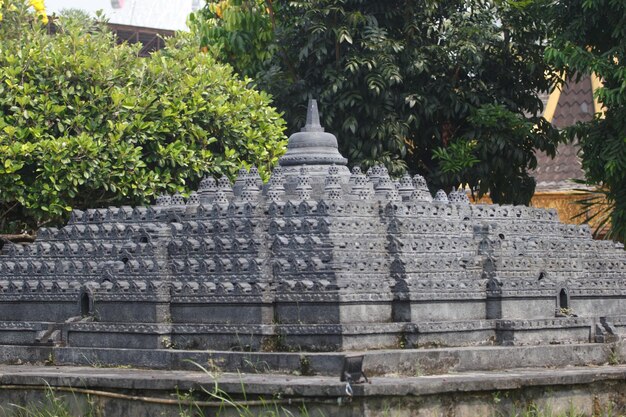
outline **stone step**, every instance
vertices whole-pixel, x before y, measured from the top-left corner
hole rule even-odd
[[[55,396],[68,395],[75,399],[83,395],[96,400],[104,415],[174,415],[194,397],[196,402],[193,409],[220,410],[230,405],[223,398],[233,401],[244,410],[259,411],[266,409],[293,409],[288,415],[321,415],[341,417],[394,415],[435,416],[519,415],[525,411],[545,411],[555,415],[622,415],[626,408],[623,392],[626,387],[626,366],[512,369],[489,372],[470,372],[408,377],[404,376],[371,377],[369,383],[348,385],[335,377],[256,374],[189,371],[146,370],[119,368],[111,369],[68,366],[14,366],[0,365],[0,405],[19,404],[25,405],[37,398],[35,393],[53,392]],[[214,396],[202,392],[215,392]]]
[[[286,373],[294,375],[319,375],[340,377],[346,356],[363,356],[362,369],[368,377],[389,375],[416,376],[443,374],[454,372],[490,372],[504,369],[549,367],[586,366],[626,363],[626,341],[603,344],[595,343],[556,345],[468,347],[454,348],[374,350],[326,353],[322,352],[248,352],[152,349],[84,348],[73,347],[0,345],[0,364],[31,363],[48,363],[52,365],[69,366],[117,367],[131,364],[135,367],[168,370],[197,370],[199,365],[215,372],[270,373]]]

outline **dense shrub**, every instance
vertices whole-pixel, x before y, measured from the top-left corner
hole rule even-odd
[[[15,1],[17,8],[12,11],[4,10],[4,19],[0,24],[0,154],[4,155],[0,168],[0,231],[6,233],[33,229],[41,225],[60,222],[71,208],[145,203],[161,192],[183,192],[195,187],[203,175],[234,175],[241,166],[256,164],[264,177],[285,148],[284,122],[270,103],[269,97],[248,87],[250,80],[240,80],[227,65],[217,63],[207,54],[201,53],[193,38],[181,34],[168,41],[167,48],[147,58],[138,58],[138,47],[126,45],[117,46],[114,37],[105,27],[76,12],[57,19],[57,35],[49,35],[21,1]]]

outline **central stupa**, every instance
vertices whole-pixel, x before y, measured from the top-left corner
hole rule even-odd
[[[347,160],[339,153],[337,138],[332,134],[325,131],[321,124],[316,100],[310,99],[308,104],[306,124],[299,132],[292,134],[289,138],[286,153],[280,158],[279,163],[286,180],[287,189],[295,188],[297,184],[297,177],[301,174],[302,168],[306,169],[307,174],[311,179],[311,186],[319,191],[323,187],[324,179],[328,173],[329,166],[336,166],[338,175],[341,183],[347,183],[351,173],[347,167]]]

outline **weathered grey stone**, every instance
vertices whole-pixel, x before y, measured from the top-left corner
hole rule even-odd
[[[103,415],[128,415],[136,416],[175,415],[187,407],[205,415],[235,415],[239,412],[218,398],[200,394],[216,387],[229,394],[228,398],[253,415],[263,415],[269,409],[296,416],[323,415],[340,417],[393,415],[430,417],[448,415],[461,417],[522,414],[540,411],[557,415],[623,415],[626,405],[623,393],[626,388],[624,367],[572,367],[568,369],[534,369],[440,375],[422,378],[418,372],[411,377],[371,377],[369,383],[351,386],[352,396],[348,396],[345,383],[335,376],[283,375],[258,374],[263,365],[259,363],[254,373],[244,374],[236,373],[119,369],[99,369],[88,367],[5,366],[0,367],[0,385],[7,388],[0,391],[0,416],[14,415],[12,405],[46,404],[45,394],[53,391],[56,398],[66,400],[74,409],[72,415],[89,414],[89,404]],[[195,403],[184,402],[189,398],[197,399]],[[71,386],[71,392],[62,393]],[[193,396],[181,395],[193,392]]]
[[[448,197],[445,192],[446,191],[440,190],[438,190],[433,200],[434,201],[443,203],[447,203],[449,202]]]
[[[346,166],[347,160],[338,151],[337,139],[333,134],[325,132],[320,123],[319,115],[316,100],[310,100],[308,106],[307,119],[305,125],[300,132],[293,134],[290,138],[287,148],[287,152],[279,161],[280,165],[284,167],[290,166],[313,165],[334,165]]]
[[[612,342],[626,335],[626,257],[621,245],[593,240],[588,227],[561,224],[555,212],[520,206],[470,205],[464,191],[438,192],[434,201],[422,176],[405,177],[394,183],[383,166],[374,166],[365,174],[356,166],[351,174],[338,152],[335,137],[322,131],[313,102],[305,129],[290,139],[291,147],[265,186],[256,168],[242,169],[233,187],[227,178],[203,178],[198,191],[185,200],[180,194],[158,197],[155,206],[75,210],[65,228],[42,228],[35,243],[28,245],[5,244],[0,255],[0,342],[8,345],[51,344],[62,346],[202,349],[271,350],[296,349],[315,351],[398,347],[517,345],[563,343]]]

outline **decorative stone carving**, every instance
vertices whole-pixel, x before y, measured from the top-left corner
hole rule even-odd
[[[415,175],[413,178],[413,184],[416,190],[411,194],[410,199],[417,201],[424,201],[429,202],[433,201],[432,195],[431,195],[426,182],[424,178],[420,175]]]
[[[306,123],[300,132],[293,134],[289,139],[287,147],[287,152],[280,158],[279,163],[282,166],[305,165],[337,165],[346,166],[347,160],[338,151],[337,139],[333,134],[325,132],[323,127],[320,124],[319,114],[316,100],[309,100]]]
[[[178,192],[174,194],[171,199],[171,205],[176,206],[184,206],[185,204],[185,200],[183,196],[179,193]]]
[[[408,201],[416,190],[415,186],[414,186],[412,178],[407,173],[400,179],[398,187],[398,192],[401,197],[403,201]]]
[[[337,200],[341,199],[342,195],[342,189],[340,184],[339,171],[337,167],[333,165],[329,168],[328,175],[326,179],[324,191],[324,197],[330,200]]]
[[[274,169],[274,170],[270,179],[268,183],[267,190],[267,196],[269,200],[274,202],[281,201],[285,195],[284,178],[282,174],[282,169],[278,167]]]
[[[156,205],[159,206],[168,206],[172,204],[172,201],[170,196],[165,194],[162,194],[158,196],[156,200]],[[39,233],[41,234],[41,230]]]
[[[200,183],[197,194],[198,194],[198,198],[200,203],[205,204],[211,203],[217,190],[217,185],[216,180],[212,177],[205,177]]]
[[[310,184],[310,179],[307,168],[300,168],[300,174],[297,179],[298,181],[296,189],[298,200],[309,200],[311,196],[311,192],[312,188]]]
[[[376,180],[374,187],[376,198],[392,201],[401,200],[397,190],[395,185],[390,178],[387,172],[387,169],[383,166],[378,166],[376,170],[372,174]],[[369,171],[371,171],[375,168],[373,168]]]
[[[146,349],[147,337],[186,331],[204,348],[229,348],[244,336],[283,334],[300,340],[284,339],[296,349],[303,340],[318,349],[340,349],[347,334],[363,348],[379,347],[383,337],[389,347],[408,331],[418,339],[426,335],[449,333],[452,343],[510,343],[509,333],[528,330],[558,343],[558,330],[584,325],[608,334],[599,318],[611,316],[614,324],[626,315],[626,257],[620,244],[592,240],[589,228],[559,223],[555,212],[526,207],[470,205],[465,191],[453,191],[448,197],[441,189],[433,200],[423,176],[404,176],[395,183],[382,165],[370,168],[366,175],[356,166],[350,175],[333,136],[322,130],[313,101],[304,130],[291,137],[289,149],[265,186],[256,168],[241,169],[234,187],[227,178],[205,178],[186,201],[180,194],[158,197],[155,206],[75,210],[65,228],[42,228],[34,245],[5,244],[0,255],[0,335],[22,328],[46,328],[50,322],[66,331],[69,347],[81,331],[80,346],[106,346],[112,334],[124,334],[124,340]],[[81,314],[81,305],[96,322],[65,322]],[[320,335],[337,338],[327,345],[319,344]],[[609,340],[602,333],[596,339]]]
[[[438,190],[433,200],[433,201],[443,203],[449,203],[448,197],[445,192],[446,191],[441,190]]]
[[[469,199],[466,193],[462,190],[453,190],[448,196],[448,201],[452,204],[469,205],[470,203]]]

